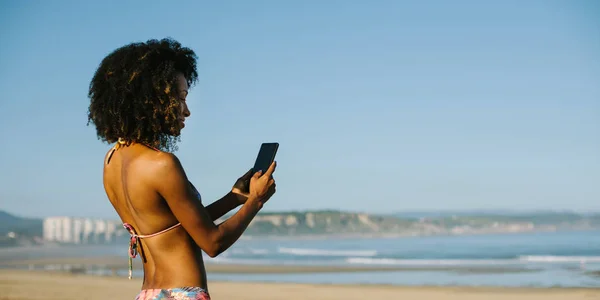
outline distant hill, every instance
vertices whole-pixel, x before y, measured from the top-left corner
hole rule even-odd
[[[0,210],[0,235],[3,236],[7,235],[10,232],[14,232],[18,234],[35,235],[42,236],[42,228],[43,220],[36,218],[26,218],[13,215],[5,211]]]
[[[4,211],[0,211],[0,246],[32,245],[36,243],[34,240],[42,237],[43,231],[43,220],[35,218],[27,218],[16,216]]]
[[[571,211],[562,211],[540,210],[523,211],[507,210],[459,210],[455,211],[451,210],[440,210],[438,211],[418,211],[396,212],[391,215],[402,218],[410,218],[414,219],[427,218],[441,218],[455,216],[489,216],[518,217],[540,215],[578,215],[587,216],[599,213],[579,213]]]
[[[325,211],[282,212],[267,212],[258,214],[248,227],[245,234],[252,235],[294,235],[361,234],[402,232],[410,228],[412,221],[391,216],[369,215],[371,214],[328,210]]]
[[[359,234],[377,235],[381,234],[404,235],[439,235],[501,233],[587,229],[600,229],[600,214],[582,214],[566,212],[452,212],[401,213],[394,215],[380,215],[329,210],[325,211],[279,212],[260,213],[247,229],[246,234],[253,235],[324,235],[331,234],[336,235]]]

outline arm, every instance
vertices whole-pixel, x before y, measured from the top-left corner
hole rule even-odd
[[[237,213],[227,220],[219,225],[215,225],[211,216],[205,207],[198,201],[183,169],[178,159],[172,154],[162,152],[157,168],[157,175],[153,184],[167,203],[174,215],[199,247],[211,257],[215,257],[230,247],[242,234],[255,216],[262,207],[262,202],[251,196]]]
[[[220,218],[243,203],[247,199],[244,196],[236,194],[232,192],[230,192],[220,199],[207,206],[206,205],[206,209],[211,218],[213,222]]]

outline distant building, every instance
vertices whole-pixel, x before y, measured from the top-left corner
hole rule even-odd
[[[122,236],[126,233],[124,229],[120,230],[120,221],[98,219],[63,217],[49,217],[44,219],[43,224],[43,237],[44,241],[74,244],[103,244],[115,242],[118,237]]]
[[[73,232],[74,236],[73,239],[73,243],[78,244],[80,244],[82,239],[83,227],[83,220],[79,219],[75,219],[74,221],[73,219]]]

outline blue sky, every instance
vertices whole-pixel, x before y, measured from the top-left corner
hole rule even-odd
[[[171,36],[197,52],[200,79],[187,98],[192,115],[187,122],[177,154],[207,203],[225,194],[238,176],[251,167],[262,141],[279,141],[278,192],[265,208],[269,211],[331,208],[379,213],[412,210],[513,209],[555,209],[600,210],[600,3],[593,1],[270,1],[215,2],[101,1],[3,1],[0,5],[0,134],[3,141],[0,164],[0,209],[26,216],[70,215],[75,216],[116,217],[102,188],[102,156],[111,147],[98,141],[93,126],[86,126],[88,83],[100,60],[112,50],[127,43]]]

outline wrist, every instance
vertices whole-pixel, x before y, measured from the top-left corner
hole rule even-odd
[[[242,205],[246,202],[247,198],[247,196],[236,193],[232,191],[230,191],[228,195],[237,205]]]
[[[248,196],[248,197],[245,203],[247,204],[245,205],[249,205],[257,209],[258,210],[262,209],[263,205],[263,203],[258,197],[254,196]]]

